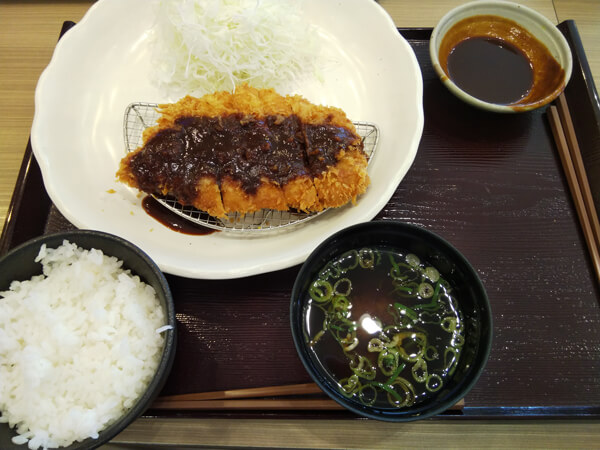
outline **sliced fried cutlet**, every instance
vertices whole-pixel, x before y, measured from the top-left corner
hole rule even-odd
[[[271,134],[264,120],[259,119],[246,115],[233,115],[222,119],[231,139],[227,144],[228,150],[225,158],[222,162],[221,177],[221,188],[224,207],[227,212],[237,212],[243,214],[260,210],[264,208],[281,209],[287,208],[282,188],[272,177],[269,156],[271,152]]]
[[[355,202],[358,195],[364,193],[370,182],[367,170],[367,159],[363,149],[363,143],[353,124],[340,109],[334,107],[316,106],[301,97],[293,97],[292,108],[295,114],[304,125],[306,159],[311,173],[318,197],[320,206],[324,208],[339,207],[351,200]]]
[[[305,139],[300,119],[294,114],[292,97],[284,97],[278,94],[274,90],[268,89],[266,90],[257,90],[262,108],[261,112],[263,117],[267,117],[267,125],[271,132],[272,137],[271,141],[274,156],[269,160],[273,175],[282,187],[284,195],[288,208],[306,212],[321,210],[316,191],[304,152]]]
[[[282,187],[287,207],[301,211],[317,211],[321,209],[311,173],[305,155],[305,138],[302,125],[297,116],[293,115],[285,116],[272,116],[267,120],[269,128],[272,132],[272,142],[273,156],[268,159],[272,175]]]
[[[366,169],[366,159],[363,153],[355,148],[351,148],[344,152],[340,152],[337,163],[314,178],[314,182],[318,195],[320,203],[326,208],[339,207],[347,203],[349,198],[354,204],[358,196],[366,191],[369,181]],[[312,165],[319,167],[320,163]]]
[[[304,156],[304,139],[298,119],[292,115],[292,109],[286,98],[279,95],[274,90],[258,90],[242,85],[227,104],[232,109],[245,115],[242,121],[253,132],[245,134],[246,138],[238,158],[225,164],[221,186],[226,210],[245,213],[263,209],[287,210],[291,208],[307,211],[317,205],[316,191]]]
[[[243,85],[233,93],[219,92],[198,98],[188,96],[175,103],[159,106],[160,117],[155,126],[144,131],[144,146],[123,159],[118,174],[120,180],[145,192],[174,195],[182,204],[190,204],[219,218],[233,211],[243,214],[262,209],[316,211],[345,204],[364,191],[369,182],[366,172],[366,158],[362,150],[362,143],[352,124],[340,109],[314,105],[299,96],[284,97],[269,89],[259,90]]]
[[[144,192],[161,195],[172,195],[181,203],[185,205],[192,205],[197,208],[219,217],[225,214],[218,183],[219,175],[219,167],[206,158],[199,154],[190,158],[188,149],[191,141],[199,138],[178,124],[177,128],[161,129],[153,133],[145,145],[128,154],[121,162],[117,177],[121,181]]]

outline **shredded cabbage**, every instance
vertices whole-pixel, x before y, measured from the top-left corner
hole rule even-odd
[[[157,81],[164,88],[186,94],[199,95],[220,90],[233,91],[238,84],[247,83],[257,88],[273,88],[277,90],[290,85],[307,75],[316,76],[317,49],[313,30],[301,13],[302,1],[294,0],[163,0],[158,3],[157,18],[153,42],[153,61],[157,69]]]

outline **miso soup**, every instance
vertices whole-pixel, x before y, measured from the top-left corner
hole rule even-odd
[[[402,408],[418,404],[434,393],[442,389],[457,367],[465,337],[463,317],[451,287],[435,267],[420,259],[417,255],[384,247],[371,247],[348,251],[326,265],[311,283],[305,309],[304,332],[312,356],[335,381],[341,394],[361,404],[385,408]]]

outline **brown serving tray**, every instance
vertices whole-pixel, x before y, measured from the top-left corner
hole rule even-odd
[[[377,219],[396,220],[416,224],[438,233],[457,247],[474,265],[488,292],[494,315],[494,342],[489,361],[478,383],[467,396],[462,411],[451,411],[439,417],[599,417],[600,413],[600,292],[544,110],[512,115],[491,114],[471,108],[450,94],[435,75],[427,53],[431,29],[400,29],[416,53],[423,73],[425,126],[421,144],[413,166]],[[167,275],[176,303],[178,326],[178,345],[176,361],[162,394],[210,391],[310,382],[309,377],[296,354],[289,328],[289,303],[291,290],[299,266],[284,270],[236,280],[197,280]],[[35,159],[28,145],[0,243],[0,254],[35,236],[74,227],[61,216],[48,197]],[[597,207],[600,211],[600,111],[598,98],[575,24],[569,20],[559,25],[574,51],[574,73],[566,91]],[[149,410],[146,416],[193,417],[219,416],[234,417],[356,417],[346,411],[174,411],[166,412]],[[63,32],[74,24],[66,22]]]

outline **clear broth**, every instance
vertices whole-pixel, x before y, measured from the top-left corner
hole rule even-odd
[[[371,247],[349,251],[327,264],[313,281],[306,302],[304,321],[306,342],[311,350],[311,356],[335,381],[341,394],[361,404],[385,408],[401,408],[418,404],[442,389],[456,368],[464,341],[463,317],[451,287],[429,263],[420,261],[416,255],[383,247]]]

